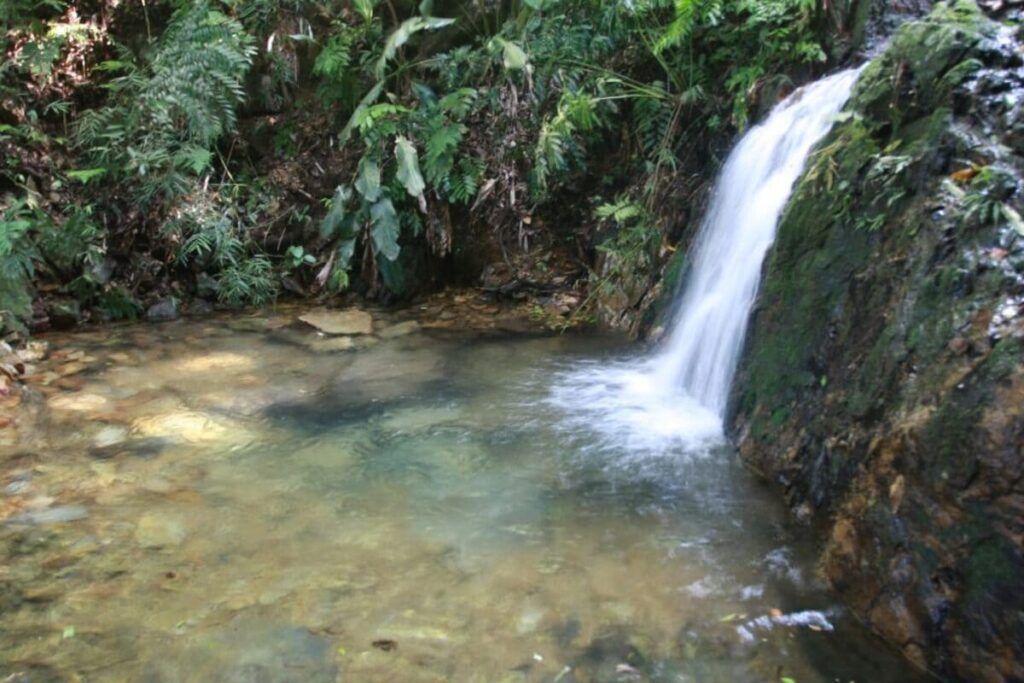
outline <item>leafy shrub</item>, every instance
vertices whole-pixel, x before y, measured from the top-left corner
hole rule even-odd
[[[104,62],[101,69],[123,73],[109,84],[111,102],[104,107],[83,113],[77,128],[77,139],[94,160],[117,176],[136,185],[138,200],[147,202],[157,198],[171,199],[190,190],[192,178],[208,170],[214,155],[213,146],[224,133],[233,129],[236,123],[235,107],[244,99],[243,80],[253,57],[252,39],[235,20],[211,8],[209,0],[197,0],[176,13],[149,58],[139,65],[126,53],[121,60]]]

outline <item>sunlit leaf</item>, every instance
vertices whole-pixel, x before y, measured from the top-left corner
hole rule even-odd
[[[68,171],[67,174],[69,178],[76,180],[84,184],[88,184],[92,180],[100,177],[107,173],[107,168],[93,168],[91,169],[83,169]]]

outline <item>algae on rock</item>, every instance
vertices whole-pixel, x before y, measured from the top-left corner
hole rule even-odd
[[[733,400],[733,428],[745,459],[784,487],[791,506],[815,511],[832,524],[822,561],[825,576],[861,617],[920,666],[967,680],[1004,681],[1024,679],[1024,553],[1021,542],[1024,525],[1024,343],[1024,236],[1018,232],[1024,159],[1017,141],[1024,121],[1015,94],[1024,86],[1019,35],[987,19],[972,1],[940,3],[928,17],[902,26],[887,50],[866,69],[841,120],[814,154],[781,222],[752,324]]]

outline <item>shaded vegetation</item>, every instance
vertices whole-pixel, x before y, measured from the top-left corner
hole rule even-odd
[[[852,7],[812,0],[647,0],[637,3],[531,0],[498,5],[400,4],[370,0],[164,0],[140,5],[91,0],[21,0],[5,3],[0,18],[5,59],[0,71],[0,194],[0,304],[8,330],[47,324],[46,307],[56,299],[74,300],[100,318],[134,317],[160,297],[215,299],[230,306],[270,302],[283,291],[309,296],[347,291],[393,300],[454,279],[469,282],[488,262],[555,259],[584,275],[609,258],[620,264],[600,278],[617,278],[624,269],[651,275],[684,231],[666,198],[698,195],[723,145],[798,80],[824,69],[828,52],[844,55]]]

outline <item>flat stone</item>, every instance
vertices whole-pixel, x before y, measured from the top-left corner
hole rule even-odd
[[[368,313],[358,309],[350,309],[342,311],[330,311],[326,310],[307,313],[299,317],[299,320],[328,335],[370,335],[373,330],[373,317]]]
[[[107,398],[96,394],[81,393],[58,395],[48,401],[48,405],[54,409],[73,411],[80,411],[87,412],[105,409],[109,406],[109,402]]]
[[[176,442],[196,443],[217,441],[225,439],[229,436],[229,432],[225,426],[214,421],[204,414],[190,411],[175,411],[154,416],[137,419],[133,424],[133,429],[141,436],[145,437],[165,439]]]
[[[123,427],[111,425],[105,427],[94,435],[92,445],[94,449],[108,449],[122,444],[128,439],[128,430]]]
[[[180,520],[156,514],[146,514],[140,520],[135,531],[135,540],[144,548],[155,548],[176,547],[184,541],[186,534],[185,526]]]
[[[307,344],[308,348],[317,353],[332,353],[352,350],[356,347],[356,343],[350,336],[326,337],[321,337],[317,336],[309,340]]]

